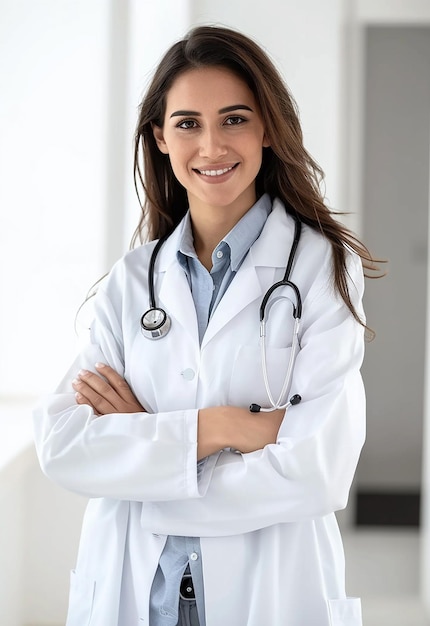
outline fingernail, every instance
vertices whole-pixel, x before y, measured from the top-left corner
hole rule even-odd
[[[82,383],[81,382],[79,379],[76,378],[72,380],[72,385],[76,386]]]
[[[76,400],[80,400],[82,399],[82,395],[78,392],[76,392],[75,395]]]
[[[106,364],[98,362],[95,365],[96,368],[98,369],[102,369],[102,368],[106,367]]]
[[[89,371],[84,369],[81,369],[79,372],[79,376],[82,377],[84,377],[88,375],[89,373]]]

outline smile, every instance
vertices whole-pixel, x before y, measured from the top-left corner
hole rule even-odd
[[[236,163],[235,165],[221,169],[202,170],[196,169],[196,171],[205,176],[214,177],[220,176],[227,173],[232,170],[238,165]]]

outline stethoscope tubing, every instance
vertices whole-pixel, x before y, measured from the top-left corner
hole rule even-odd
[[[282,401],[289,392],[291,383],[293,370],[299,346],[298,334],[300,325],[300,318],[296,317],[294,322],[294,326],[291,350],[286,374],[282,388],[276,403],[271,392],[268,376],[266,349],[266,335],[264,327],[260,329],[260,335],[261,339],[260,343],[261,347],[261,357],[263,377],[266,392],[271,405],[269,409],[260,408],[260,411],[265,412],[285,408],[289,406],[290,402],[283,403]],[[261,325],[261,327],[265,326],[264,320]]]
[[[159,239],[154,248],[151,255],[150,260],[148,271],[148,281],[149,301],[149,305],[150,309],[159,309],[156,305],[155,296],[155,282],[154,280],[155,264],[158,254],[162,246],[167,239],[171,235],[168,233]]]

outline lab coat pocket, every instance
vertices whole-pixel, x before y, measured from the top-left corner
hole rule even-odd
[[[92,613],[96,582],[78,574],[75,570],[71,570],[70,583],[69,606],[66,626],[90,626],[90,622]]]
[[[252,403],[257,403],[263,406],[270,406],[264,380],[260,346],[253,346],[241,345],[237,351],[234,359],[228,400],[230,404],[237,406],[248,406]],[[289,347],[281,348],[267,347],[266,352],[267,376],[269,385],[274,401],[277,401],[283,385],[288,368],[289,359],[291,351]]]
[[[333,599],[329,601],[330,625],[333,626],[362,626],[362,621],[361,602],[360,598],[353,597],[349,597],[344,599]]]

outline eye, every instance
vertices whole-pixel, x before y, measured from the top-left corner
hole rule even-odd
[[[197,128],[197,124],[195,120],[189,119],[185,119],[187,120],[183,120],[177,124],[177,128],[183,129],[186,130]]]
[[[247,121],[246,120],[246,119],[240,116],[231,116],[226,119],[225,124],[230,125],[239,125]]]

